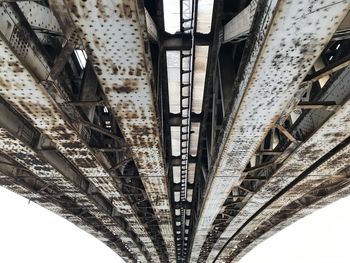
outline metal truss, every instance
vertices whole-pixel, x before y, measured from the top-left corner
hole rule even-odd
[[[229,262],[238,260],[259,242],[306,214],[349,193],[349,93],[348,84],[350,80],[349,1],[207,0],[173,0],[177,7],[165,14],[167,2],[154,0],[146,1],[104,1],[54,0],[32,1],[0,0],[0,185],[20,194],[58,214],[100,239],[128,262]],[[165,32],[169,22],[167,15],[179,23],[173,25],[174,33]]]
[[[244,215],[249,209],[249,204],[257,206],[267,201],[263,195],[250,199],[257,189],[263,185],[267,178],[266,174],[258,178],[250,177],[250,174],[265,168],[274,168],[272,162],[265,162],[260,166],[253,167],[246,166],[251,160],[252,154],[257,151],[261,142],[273,126],[278,129],[277,133],[295,141],[285,153],[287,155],[296,148],[297,139],[292,137],[285,128],[275,124],[278,116],[288,115],[290,106],[298,101],[292,97],[299,96],[297,91],[306,74],[326,44],[348,10],[349,6],[345,2],[330,6],[336,9],[335,13],[342,15],[333,28],[328,28],[331,32],[319,32],[319,36],[313,35],[302,39],[307,47],[312,47],[312,52],[301,51],[303,44],[294,47],[293,40],[287,41],[279,26],[278,19],[282,19],[280,15],[271,16],[273,10],[278,9],[274,14],[281,14],[288,9],[288,15],[283,16],[284,25],[289,23],[293,24],[288,30],[302,30],[302,26],[298,27],[296,23],[310,19],[308,15],[302,16],[298,22],[288,20],[289,15],[292,16],[291,1],[286,5],[272,1],[267,1],[258,5],[255,22],[250,37],[255,38],[255,42],[251,42],[250,53],[242,67],[237,94],[230,113],[226,118],[226,124],[225,129],[218,141],[220,146],[213,155],[219,156],[213,161],[207,184],[208,187],[203,196],[203,203],[196,226],[196,231],[192,248],[191,261],[195,262],[199,260],[206,261],[208,255],[212,253],[208,262],[212,261],[233,233],[223,234],[219,228],[222,221],[237,223],[235,219],[243,201],[249,200],[248,206],[238,213]],[[285,58],[278,60],[279,54],[288,56],[290,50],[294,50],[289,60]],[[273,67],[276,74],[271,74],[267,71]],[[284,160],[286,156],[282,156],[277,163]],[[288,76],[283,74],[284,70],[289,72]],[[283,42],[281,46],[277,44],[279,40]],[[212,245],[218,240],[215,249]],[[285,45],[288,41],[292,46]],[[298,37],[303,31],[298,31]],[[259,54],[259,50],[265,51]],[[332,15],[327,18],[333,19]],[[224,205],[228,204],[227,210]],[[277,79],[274,82],[274,75]],[[287,67],[292,67],[290,71]],[[203,257],[199,257],[201,252]],[[295,78],[292,77],[295,72]]]

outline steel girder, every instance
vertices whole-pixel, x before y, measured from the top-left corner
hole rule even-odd
[[[223,27],[223,43],[230,42],[237,42],[246,38],[247,38],[252,25],[255,13],[256,12],[257,0],[252,0],[249,5]]]
[[[258,192],[252,196],[248,203],[232,221],[221,236],[219,240],[215,245],[208,259],[208,263],[213,261],[224,246],[226,247],[219,256],[219,259],[225,260],[235,245],[233,241],[226,245],[227,241],[256,213],[277,194],[286,187],[311,166],[322,157],[332,150],[350,135],[349,128],[350,114],[350,101],[348,101],[318,130],[314,134],[314,135],[301,145],[284,161],[280,169],[275,173],[272,176]],[[303,181],[305,188],[299,189],[300,195],[313,185],[317,185],[317,181],[321,181],[331,174],[333,169],[337,169],[334,165],[334,159],[338,160],[339,156],[336,155],[326,162],[315,171],[311,173],[307,180]],[[347,165],[345,156],[349,153],[345,150],[339,154],[344,158],[345,163],[338,163],[341,169],[345,168]],[[267,210],[262,213],[262,218],[273,211]],[[238,239],[244,237],[240,233]],[[256,225],[252,224],[253,230]],[[281,199],[282,201],[286,202],[286,199]]]
[[[52,166],[41,160],[37,153],[11,135],[4,129],[0,127],[0,153],[12,159],[24,168],[27,173],[18,173],[18,175],[13,176],[17,183],[23,177],[38,177],[46,185],[43,187],[52,187],[60,191],[60,198],[73,200],[81,211],[81,215],[83,219],[74,216],[69,220],[78,226],[91,233],[108,245],[122,257],[128,261],[132,261],[132,255],[122,246],[118,245],[113,248],[114,243],[110,239],[104,236],[103,232],[105,232],[104,228],[109,232],[110,237],[120,236],[123,232],[114,220],[109,217],[93,202],[89,199],[87,193],[78,188],[64,176],[68,176],[59,172]],[[65,215],[64,217],[69,219],[70,215],[69,211],[75,208],[67,206],[53,211],[57,211],[59,215]],[[24,196],[34,201],[41,200],[40,189],[37,194]],[[89,225],[86,230],[84,221],[89,221],[93,220],[97,227],[101,231],[93,230],[94,226]],[[133,243],[129,238],[120,238],[127,244]],[[5,173],[5,169],[1,163],[0,165],[2,173]],[[56,207],[53,203],[51,210]],[[51,203],[55,201],[51,196]],[[63,213],[63,209],[67,211]],[[48,205],[49,209],[52,206]],[[15,173],[16,171],[11,172]]]
[[[236,16],[226,24],[224,25],[222,34],[224,39],[222,39],[223,43],[233,42],[238,42],[246,39],[248,36],[252,26],[253,22],[254,15],[256,11],[257,4],[258,0],[252,0],[249,5]],[[349,34],[349,25],[350,17],[349,12],[346,17],[340,25],[336,32],[335,31],[334,39],[340,40],[343,39],[347,39]]]
[[[219,258],[230,262],[232,259],[237,260],[240,258],[252,248],[263,240],[277,231],[282,229],[293,222],[302,215],[309,213],[310,205],[319,200],[324,198],[323,206],[333,200],[334,188],[338,191],[344,188],[349,188],[349,173],[344,174],[344,169],[348,169],[350,158],[349,153],[350,147],[348,146],[338,152],[308,175],[304,179],[297,183],[289,190],[275,199],[260,213],[249,222],[229,243]],[[323,207],[320,204],[317,208]],[[293,216],[298,213],[297,217]]]
[[[108,168],[96,160],[93,152],[84,142],[83,138],[86,133],[80,132],[82,128],[75,123],[75,128],[69,125],[66,118],[49,96],[48,90],[60,85],[50,77],[51,69],[40,52],[27,35],[21,33],[14,18],[16,17],[9,6],[2,4],[1,8],[1,34],[2,40],[0,45],[1,53],[1,87],[0,94],[7,101],[39,130],[50,138],[59,151],[94,185],[120,214],[122,214],[128,223],[128,227],[118,227],[117,234],[131,252],[136,259],[147,260],[145,256],[148,252],[156,263],[159,259],[153,244],[132,208],[115,184],[111,174],[107,172]],[[61,102],[65,102],[67,95],[56,91],[55,99]],[[5,45],[4,40],[12,48],[10,49]],[[137,233],[131,237],[129,231]]]
[[[296,94],[302,81],[350,8],[350,3],[343,1],[336,2],[330,1],[319,2],[281,1],[262,1],[258,7],[254,27],[250,34],[253,39],[250,55],[244,66],[239,85],[238,96],[228,117],[227,123],[217,153],[217,157],[212,169],[209,186],[204,197],[204,201],[196,228],[191,257],[191,262],[196,262],[204,242],[215,218],[233,187],[238,184],[242,179],[244,169],[266,135]],[[256,201],[261,204],[265,199]]]
[[[266,219],[269,218],[268,214],[275,213],[288,203],[301,196],[310,189],[320,184],[324,181],[328,180],[327,176],[332,175],[334,171],[343,169],[347,164],[347,157],[346,150],[342,150],[336,153],[326,161],[318,168],[309,174],[303,176],[299,176],[291,183],[294,184],[296,180],[301,180],[295,188],[295,191],[291,190],[278,199],[283,201],[279,202],[274,202],[271,209],[268,207],[263,210],[257,217]],[[336,77],[329,81],[322,95],[317,99],[320,104],[326,101],[335,103],[337,110],[343,103],[349,97],[350,93],[348,86],[350,82],[350,67],[348,67]],[[307,112],[293,129],[293,135],[298,131],[302,134],[304,138],[310,138],[310,136],[315,136],[314,132],[329,118],[334,114],[334,109],[330,110],[326,108],[317,108]],[[208,258],[207,261],[210,262],[214,260],[220,247],[227,241],[227,236],[230,235],[223,232],[221,240],[218,240]],[[267,171],[269,179],[276,172],[274,168]],[[284,169],[284,165],[291,165],[286,159],[282,166],[280,169]],[[288,158],[293,158],[294,154],[298,153],[299,149],[293,153],[289,154]],[[335,121],[333,125],[342,125],[342,124]],[[310,152],[314,149],[309,147],[306,149]],[[284,190],[291,187],[289,184]],[[317,171],[322,168],[322,172]],[[270,182],[265,182],[266,186]],[[225,230],[229,232],[229,227]],[[304,152],[305,156],[309,153]],[[340,168],[336,165],[342,165]],[[330,132],[327,136],[331,136]],[[335,152],[333,148],[331,152]],[[320,176],[312,176],[317,174]],[[339,135],[335,133],[334,136]],[[317,152],[315,147],[314,151]],[[304,170],[306,171],[310,168]]]
[[[110,237],[106,236],[105,233],[102,234],[103,227],[97,224],[96,219],[92,218],[93,216],[87,214],[86,211],[82,212],[83,210],[72,200],[69,205],[75,205],[67,208],[66,205],[68,201],[66,196],[63,201],[60,197],[64,194],[56,196],[57,198],[53,197],[52,194],[48,194],[46,190],[52,187],[52,185],[45,190],[37,192],[36,193],[32,185],[26,183],[23,177],[25,175],[12,167],[3,172],[0,173],[0,185],[5,188],[26,198],[31,202],[32,201],[60,216],[64,218],[83,230],[94,236],[102,242],[106,243],[109,247],[119,255],[123,255],[124,260],[131,263],[132,262],[136,262],[129,257],[128,252],[119,248],[115,241],[109,241]],[[33,175],[29,175],[27,176],[35,180],[35,184],[38,185],[38,179]],[[4,170],[3,164],[0,169]],[[95,223],[92,226],[90,222]],[[4,157],[5,160],[9,160]]]
[[[168,251],[169,261],[175,261],[174,239],[169,199],[167,174],[165,169],[163,152],[161,142],[159,120],[157,116],[155,101],[156,88],[153,80],[150,53],[146,27],[144,8],[138,1],[96,1],[50,0],[51,8],[58,10],[68,10],[72,20],[68,23],[75,26],[93,66],[109,104],[127,143],[130,147],[131,152],[152,207],[158,219],[158,224]],[[67,24],[60,27],[67,28]]]

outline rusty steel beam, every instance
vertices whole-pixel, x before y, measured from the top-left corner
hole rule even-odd
[[[72,19],[71,23],[76,26],[101,85],[126,141],[129,145],[148,197],[158,219],[158,224],[167,248],[170,261],[175,261],[175,251],[168,191],[167,176],[165,168],[159,128],[160,128],[154,97],[155,92],[147,33],[144,9],[137,1],[126,2],[121,0],[113,2],[107,1],[89,1],[85,2],[70,0],[65,1],[59,0],[50,1],[51,8],[59,10],[69,10]]]
[[[124,241],[126,245],[132,245],[133,241],[129,238],[123,238],[124,231],[112,220],[101,211],[101,208],[98,207],[87,198],[86,194],[82,193],[81,190],[76,188],[72,182],[71,182],[54,168],[50,165],[42,161],[34,151],[17,139],[12,136],[4,129],[0,127],[0,152],[8,156],[24,167],[31,173],[37,176],[48,185],[54,186],[61,190],[66,196],[76,201],[82,209],[84,209],[101,222],[101,225],[106,227],[113,235],[117,235]],[[120,255],[125,257],[128,254],[121,252],[127,248],[125,247],[118,247],[121,253]],[[4,167],[0,166],[0,170],[4,172]],[[87,183],[85,188],[88,188]]]
[[[120,225],[125,229],[129,226],[118,218],[114,218],[117,222],[109,218],[113,216],[115,209],[110,201],[105,198],[96,188],[95,185],[90,182],[71,165],[54,146],[53,142],[45,142],[50,147],[50,151],[39,149],[33,150],[43,136],[28,124],[24,123],[21,117],[15,115],[13,111],[9,110],[3,102],[0,105],[0,110],[2,113],[0,120],[1,133],[0,140],[0,148],[1,152],[6,154],[24,167],[19,169],[33,173],[49,185],[55,187],[64,193],[67,197],[75,200],[79,203],[82,210],[86,210],[100,221],[99,228],[108,230],[112,239],[120,240],[116,235]],[[129,245],[131,241],[125,242],[128,238],[118,241],[121,251],[130,250]],[[136,259],[130,252],[128,257]],[[3,165],[0,170],[4,172]],[[126,255],[122,252],[121,256]],[[114,226],[110,228],[108,226]]]
[[[131,254],[120,246],[121,241],[116,238],[112,232],[107,228],[94,216],[94,212],[90,207],[86,206],[86,198],[82,198],[78,193],[70,192],[62,192],[63,189],[56,184],[55,179],[48,176],[41,178],[17,163],[14,163],[12,158],[9,157],[1,152],[0,159],[12,164],[6,167],[2,164],[5,162],[1,162],[0,169],[0,185],[5,188],[14,192],[38,204],[64,218],[74,224],[78,227],[94,236],[124,258],[128,262],[135,262]],[[1,135],[3,140],[4,139],[8,138],[2,129]],[[38,173],[42,175],[42,171]],[[26,157],[30,158],[27,154]],[[39,162],[36,167],[38,168]]]
[[[247,39],[253,24],[253,19],[255,14],[258,1],[256,0],[252,0],[249,5],[227,23],[224,26],[222,32],[223,37],[222,41],[223,43],[234,42],[238,42]],[[335,33],[334,40],[340,40],[349,38],[349,34],[350,14],[348,13],[345,18],[343,22],[339,26],[339,27]]]
[[[113,205],[121,214],[125,214],[125,218],[131,228],[143,242],[139,242],[131,239],[124,228],[120,234],[121,238],[125,240],[134,255],[142,260],[146,260],[145,255],[149,252],[154,261],[158,262],[158,256],[153,244],[132,208],[121,192],[116,186],[111,174],[108,173],[108,164],[102,163],[96,160],[92,150],[85,145],[78,131],[82,128],[78,126],[72,127],[67,123],[66,118],[58,108],[57,104],[53,103],[46,89],[57,88],[59,84],[50,78],[50,67],[44,59],[44,55],[40,53],[31,39],[23,36],[14,21],[14,15],[9,6],[2,4],[1,9],[2,15],[0,19],[0,33],[3,40],[0,42],[1,56],[1,80],[2,88],[0,91],[1,96],[6,100],[19,112],[44,134],[50,138],[62,154],[84,174],[103,194],[108,199],[113,201]],[[62,89],[55,93],[59,101],[65,102],[67,95],[60,93]],[[12,48],[10,49],[5,45],[4,41]],[[19,59],[14,54],[15,52]]]
[[[244,9],[224,26],[223,29],[223,43],[232,42],[236,42],[247,38],[248,34],[249,34],[255,13],[256,12],[257,0],[252,0],[248,6]]]
[[[224,249],[219,256],[221,258],[226,258],[232,248],[231,242],[226,245],[227,241],[236,234],[238,230],[266,204],[277,194],[299,177],[317,161],[330,152],[330,159],[323,161],[322,165],[310,174],[311,176],[306,178],[304,191],[308,189],[312,184],[312,180],[319,180],[329,175],[333,169],[343,169],[348,165],[347,161],[347,151],[343,150],[333,156],[331,155],[334,148],[338,146],[343,140],[347,139],[350,134],[350,100],[348,100],[307,140],[300,145],[283,163],[279,169],[273,173],[269,180],[262,187],[257,193],[253,195],[245,207],[240,212],[230,223],[214,246],[207,260],[210,262],[215,259],[222,249]],[[262,212],[262,219],[267,213],[271,213],[270,209]],[[340,161],[344,157],[344,162]],[[341,82],[341,85],[347,85]],[[313,184],[317,185],[316,181]],[[283,199],[284,201],[289,199]]]
[[[339,26],[338,30],[337,31],[333,37],[333,40],[337,41],[338,40],[342,40],[349,39],[350,37],[350,13],[347,14],[347,15]]]
[[[301,83],[329,40],[339,24],[350,9],[350,4],[346,1],[333,2],[329,0],[315,3],[295,1],[280,2],[267,0],[260,2],[256,11],[255,24],[251,34],[252,38],[249,55],[240,76],[237,98],[228,116],[228,120],[221,138],[221,143],[217,150],[216,159],[212,168],[210,179],[204,197],[204,201],[196,228],[191,257],[191,262],[197,262],[200,251],[214,220],[233,187],[239,184],[242,179],[243,172],[247,164],[268,132],[273,126],[285,108],[297,92]],[[323,19],[319,20],[320,15]]]
[[[238,232],[224,250],[240,251],[242,245],[237,245],[237,240],[248,241],[242,237],[248,232],[254,232],[258,225],[264,224],[261,222],[270,217],[272,222],[285,207],[291,206],[309,190],[317,187],[321,184],[334,179],[329,177],[349,165],[349,136],[346,139],[324,156],[317,154],[322,157],[303,172],[299,171],[301,174],[295,179],[276,196],[274,197],[260,209],[261,211],[251,219],[247,219],[248,224],[238,230]],[[317,140],[317,137],[313,139],[314,136],[320,136],[320,131],[314,132],[324,121],[328,119],[321,129],[325,135],[331,137],[330,140],[339,135],[343,135],[340,139],[344,138],[345,133],[340,129],[338,134],[337,127],[332,125],[342,126],[345,123],[337,123],[338,119],[332,119],[337,117],[327,110],[316,109],[308,112],[298,124],[295,129],[305,134],[307,139],[311,135],[313,136],[308,140]],[[336,77],[330,80],[329,86],[318,100],[321,102],[329,100],[338,105],[343,105],[340,109],[344,112],[344,106],[350,103],[346,101],[350,94],[348,87],[348,83],[350,79],[350,66]],[[306,149],[302,144],[289,158],[293,158],[296,154],[305,154],[305,160],[309,159],[307,152],[310,151],[318,152],[316,148],[324,146],[314,145]],[[288,166],[299,164],[294,164],[286,160],[280,169],[294,169]],[[269,224],[263,228],[265,231],[274,226]],[[270,187],[274,187],[273,184],[277,180],[272,180],[272,185],[270,182]],[[310,122],[314,123],[314,127],[310,127]],[[301,152],[303,148],[308,150]],[[321,165],[316,166],[317,162]],[[314,166],[313,170],[309,169]],[[257,242],[253,241],[254,245]],[[295,173],[295,171],[288,174]]]
[[[39,30],[45,32],[53,33],[58,35],[62,35],[63,33],[59,24],[51,9],[47,6],[41,5],[36,2],[32,1],[11,1],[17,3],[20,8],[28,21],[34,30]],[[145,13],[147,29],[148,34],[151,40],[155,42],[159,42],[158,30],[156,25],[152,18],[149,14],[145,8]],[[0,2],[12,2],[10,1],[0,1]]]
[[[307,201],[308,196],[317,189],[325,192],[322,196],[322,198],[326,198],[334,192],[327,192],[327,185],[331,185],[335,182],[342,181],[342,184],[346,180],[349,184],[349,175],[343,176],[341,172],[348,167],[350,162],[350,151],[349,141],[347,146],[336,153],[304,178],[295,184],[287,191],[274,200],[260,213],[253,218],[230,242],[225,248],[222,255],[226,255],[226,258],[240,258],[241,256],[237,249],[238,248],[242,249],[243,247],[239,244],[244,242],[245,244],[261,242],[260,236],[255,235],[256,231],[266,233],[272,234],[277,230],[276,226],[280,221],[284,222],[278,226],[278,230],[282,229],[290,223],[296,219],[286,219],[288,224],[277,217],[281,217],[281,211],[285,211],[285,216],[292,217],[294,213],[298,213],[303,209],[309,209],[304,199]],[[347,187],[346,183],[339,186],[340,188]],[[302,205],[300,206],[295,206],[296,202]],[[245,249],[242,255],[248,251]],[[249,249],[251,249],[252,245],[249,245]],[[222,260],[225,256],[220,257]],[[247,236],[250,237],[248,241]],[[257,240],[255,242],[255,236]]]
[[[61,35],[63,34],[61,30],[60,26],[53,13],[48,7],[41,5],[36,2],[32,1],[19,1],[18,5],[25,16],[28,22],[34,30],[39,30],[44,32],[48,32],[56,34]]]

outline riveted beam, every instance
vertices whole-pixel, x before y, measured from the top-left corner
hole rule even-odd
[[[128,261],[132,262],[132,255],[122,246],[121,248],[122,243],[112,232],[99,221],[88,206],[82,205],[83,200],[79,198],[79,194],[73,191],[68,192],[63,188],[55,183],[51,178],[41,178],[37,176],[23,166],[13,161],[13,159],[1,153],[0,159],[6,160],[6,163],[10,163],[10,165],[3,165],[4,161],[0,163],[0,185],[19,194],[61,216],[85,231],[93,235],[110,247],[119,255],[120,255]],[[75,193],[78,198],[71,198]],[[13,167],[19,167],[16,169]]]
[[[350,4],[345,1],[335,2],[331,1],[321,2],[312,5],[308,2],[292,1],[285,2],[271,1],[260,1],[258,5],[250,37],[250,46],[247,50],[246,59],[242,66],[238,83],[238,95],[228,116],[225,128],[221,135],[212,168],[207,189],[204,196],[204,201],[196,228],[191,257],[191,261],[197,262],[201,248],[214,220],[233,187],[238,184],[244,175],[242,173],[250,159],[285,108],[298,91],[299,86],[350,8]],[[318,18],[321,14],[325,19],[319,22]],[[273,75],[271,75],[271,68],[274,68]],[[215,249],[215,254],[221,250]],[[292,32],[286,36],[285,32]]]
[[[46,89],[52,92],[52,87],[56,88],[60,85],[49,79],[50,73],[50,67],[46,62],[45,55],[38,53],[37,43],[30,38],[31,34],[26,34],[25,28],[18,29],[15,24],[11,24],[18,16],[15,12],[11,11],[11,6],[2,4],[2,21],[1,25],[11,25],[11,27],[1,27],[1,36],[11,48],[11,51],[1,40],[1,47],[3,56],[1,60],[5,64],[0,68],[4,71],[3,76],[13,75],[16,82],[11,81],[7,78],[2,80],[6,88],[14,84],[13,89],[2,89],[1,94],[9,103],[27,119],[29,120],[55,143],[60,152],[66,156],[86,177],[93,176],[94,178],[89,179],[92,183],[96,184],[106,198],[113,196],[117,196],[119,202],[114,202],[113,205],[133,216],[125,217],[143,241],[139,242],[137,237],[133,236],[136,241],[136,243],[125,234],[125,240],[128,240],[130,249],[134,249],[136,255],[142,259],[147,252],[143,247],[143,243],[147,243],[152,251],[153,244],[144,233],[143,225],[139,223],[138,219],[134,214],[121,193],[116,188],[114,180],[106,171],[107,168],[102,167],[95,158],[90,150],[82,141],[79,134],[80,127],[75,126],[76,130],[67,124],[66,117],[51,100]],[[53,94],[62,102],[65,102],[66,95],[58,92]],[[29,75],[27,69],[37,79],[42,86]],[[18,48],[21,44],[25,47],[24,52]],[[153,257],[158,257],[153,247]],[[102,178],[96,178],[96,175],[106,175]],[[22,92],[20,87],[25,87],[26,92]],[[14,56],[13,51],[20,59]],[[28,92],[35,95],[28,95]],[[36,106],[30,107],[28,104]],[[78,115],[73,112],[73,116]],[[25,69],[22,65],[26,65]]]
[[[349,187],[349,174],[343,174],[343,170],[347,168],[350,160],[349,153],[349,139],[346,139],[340,147],[343,148],[337,152],[313,171],[306,175],[300,177],[279,194],[272,199],[267,206],[248,223],[230,243],[231,243],[227,249],[237,246],[240,250],[235,249],[230,252],[230,259],[236,259],[241,257],[240,253],[246,254],[248,247],[242,246],[243,242],[248,245],[250,250],[253,243],[262,242],[261,235],[268,233],[270,235],[286,226],[295,220],[293,215],[301,212],[320,199],[326,199],[334,194],[333,189],[329,189],[336,187],[337,191],[343,188]],[[247,235],[250,240],[242,238]],[[236,245],[232,246],[233,242]],[[312,198],[316,196],[317,198]]]
[[[129,145],[148,197],[158,219],[159,227],[168,250],[169,260],[175,260],[175,253],[173,233],[166,174],[164,167],[164,158],[161,145],[158,119],[154,96],[155,92],[145,18],[144,7],[136,1],[126,4],[122,1],[113,2],[105,1],[64,1],[54,0],[50,2],[51,8],[69,10],[72,22],[77,28],[89,58],[94,67],[97,76],[126,141]],[[114,35],[110,33],[108,28],[118,28]],[[101,23],[95,23],[96,16]],[[116,49],[114,45],[122,47]],[[84,10],[89,9],[89,14]],[[116,13],[119,18],[115,19]],[[124,25],[121,27],[119,21]]]
[[[246,205],[234,219],[232,220],[218,240],[208,258],[209,261],[215,259],[218,255],[218,258],[226,258],[233,246],[229,240],[243,226],[258,212],[267,215],[273,211],[271,210],[261,211],[262,207],[266,204],[281,191],[297,180],[301,180],[310,173],[310,177],[304,181],[304,190],[311,188],[313,184],[317,187],[317,181],[321,182],[326,177],[330,174],[332,169],[343,169],[347,165],[346,156],[347,151],[342,149],[346,146],[343,141],[348,139],[350,125],[348,122],[350,119],[350,100],[343,99],[342,106],[332,115],[328,118],[325,114],[325,122],[320,124],[320,128],[316,129],[308,139],[297,147],[288,157],[277,170],[272,171],[268,181],[254,194]],[[333,83],[341,90],[346,84],[341,81]],[[345,162],[340,162],[339,155],[343,157]],[[323,97],[332,97],[327,93]],[[316,171],[308,170],[317,168]]]
[[[257,1],[258,0],[252,0],[249,5],[238,14],[230,21],[223,27],[223,43],[232,42],[237,42],[247,38],[250,31],[254,16],[256,11]]]

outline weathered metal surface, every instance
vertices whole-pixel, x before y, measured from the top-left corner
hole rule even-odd
[[[117,240],[112,233],[106,233],[110,231],[104,227],[101,222],[80,205],[76,201],[76,199],[67,197],[57,186],[51,183],[47,184],[43,181],[39,182],[39,178],[27,170],[23,170],[16,163],[16,166],[6,165],[13,163],[13,160],[1,152],[1,162],[0,185],[5,188],[18,194],[26,198],[31,202],[34,202],[64,218],[74,224],[78,227],[94,236],[102,242],[103,242],[119,255],[127,262],[135,262],[130,253],[125,248],[121,249],[119,245],[120,240]],[[37,190],[35,189],[39,186],[41,187]],[[30,181],[33,183],[28,183]]]
[[[232,42],[237,42],[246,39],[251,28],[253,23],[253,17],[256,11],[257,4],[258,0],[252,0],[250,4],[236,16],[232,19],[224,26],[223,33],[223,43]],[[347,39],[349,34],[350,15],[348,13],[345,18],[341,23],[335,33],[335,39]]]
[[[34,30],[38,30],[57,34],[62,35],[62,32],[58,22],[57,21],[52,11],[47,7],[39,4],[33,1],[24,1],[22,2],[18,2],[18,5],[22,11],[26,18],[28,22],[32,27]]]
[[[219,240],[215,245],[210,255],[211,260],[215,259],[221,249],[226,246],[219,256],[220,259],[226,259],[234,246],[231,242],[225,246],[226,242],[261,208],[278,193],[294,180],[319,159],[330,151],[350,135],[350,100],[349,100],[331,117],[306,141],[297,148],[257,193],[252,196],[248,203],[232,221],[221,236]],[[310,182],[305,181],[306,189],[313,183],[317,185],[316,180],[322,181],[322,177],[331,174],[333,169],[337,169],[336,164],[340,166],[339,170],[348,164],[335,161],[340,157],[336,155],[315,171],[311,173]],[[347,152],[338,153],[345,158]],[[267,214],[274,210],[266,210]],[[283,203],[286,200],[281,199]]]
[[[296,218],[292,215],[297,212],[299,214],[298,210],[304,209],[308,210],[307,203],[302,199],[304,195],[306,199],[310,191],[314,192],[314,189],[318,188],[324,191],[323,195],[327,198],[327,194],[332,195],[333,193],[328,193],[327,188],[323,186],[338,180],[338,176],[342,180],[344,176],[340,176],[341,171],[348,167],[350,160],[350,146],[348,146],[343,149],[334,155],[292,188],[274,201],[260,213],[246,226],[239,233],[230,243],[226,249],[231,250],[225,254],[230,254],[235,253],[236,247],[240,247],[240,243],[247,242],[247,236],[249,237],[249,241],[251,241],[255,231],[259,228],[259,231],[270,232],[269,234],[273,234],[277,229],[280,230],[284,227],[295,221]],[[283,210],[287,211],[284,218],[291,217],[277,227],[275,227],[276,223],[273,221],[278,221],[279,216],[282,221],[283,217],[279,215]],[[257,244],[262,241],[259,236],[251,243]],[[292,203],[298,201],[302,206],[293,206]],[[249,250],[253,247],[249,245]]]
[[[19,112],[44,134],[46,134],[56,145],[60,152],[86,176],[107,199],[112,200],[114,205],[119,213],[124,215],[133,231],[137,234],[147,248],[152,257],[156,263],[159,259],[155,249],[142,224],[141,225],[133,210],[120,191],[116,188],[114,180],[110,175],[97,161],[92,152],[83,142],[78,136],[78,132],[68,125],[64,117],[57,107],[52,101],[44,87],[47,87],[36,82],[22,64],[26,65],[30,65],[31,73],[44,84],[49,80],[50,69],[40,54],[30,46],[27,39],[23,39],[10,19],[11,12],[2,7],[0,19],[1,31],[2,36],[20,56],[22,60],[20,62],[2,40],[0,43],[1,83],[0,95],[5,99]],[[143,253],[139,249],[133,242],[128,246],[144,261]],[[63,94],[57,94],[58,97]],[[127,238],[125,232],[123,235]]]
[[[70,212],[63,207],[57,205],[44,196],[39,193],[34,193],[32,190],[18,184],[15,178],[0,174],[1,186],[26,198],[31,202],[34,202],[41,206],[62,217],[69,221],[78,227],[94,236],[102,242],[106,243],[108,241],[101,233],[97,231],[92,227],[84,222],[80,217]],[[112,248],[117,254],[121,255],[124,253],[120,249],[116,247]],[[128,258],[123,259],[127,262],[133,262]]]
[[[175,260],[174,244],[166,173],[164,167],[164,159],[159,134],[159,122],[155,110],[151,63],[145,21],[144,8],[137,5],[136,1],[83,1],[65,1],[65,2],[84,44],[87,53],[93,65],[94,69],[126,141],[129,145],[134,159],[148,196],[157,217],[159,226],[168,250],[169,260]],[[50,1],[52,6],[64,6],[63,1]]]
[[[61,174],[54,169],[51,165],[47,164],[40,159],[35,152],[18,140],[8,134],[8,132],[2,128],[0,128],[0,152],[5,154],[20,164],[29,171],[37,176],[47,183],[48,186],[54,186],[61,190],[64,194],[77,202],[82,209],[88,211],[93,215],[112,233],[117,236],[129,247],[134,247],[133,240],[126,235],[125,231],[118,226],[111,218],[107,216],[93,203],[89,200],[85,193],[83,193],[77,188]],[[122,252],[118,251],[122,257],[126,255]],[[142,258],[142,254],[139,253],[138,257]]]
[[[145,10],[145,14],[147,29],[148,34],[150,38],[151,39],[156,42],[158,42],[158,31],[156,26],[152,18],[146,9]]]
[[[242,173],[253,154],[257,149],[264,138],[298,90],[299,85],[348,11],[350,7],[348,1],[335,2],[331,1],[314,2],[306,1],[290,1],[286,2],[266,1],[263,7],[259,12],[260,24],[258,19],[252,34],[256,38],[241,78],[237,99],[228,118],[228,122],[223,134],[216,161],[213,167],[212,174],[196,229],[190,262],[196,262],[202,246],[214,220],[232,188],[239,183]],[[268,197],[260,196],[253,200],[241,214],[251,210],[248,206],[258,206],[265,202]]]
[[[254,16],[255,14],[257,4],[257,0],[252,0],[250,4],[224,26],[223,31],[223,43],[229,42],[232,41],[239,41],[240,39],[244,39],[247,37],[252,25]]]

